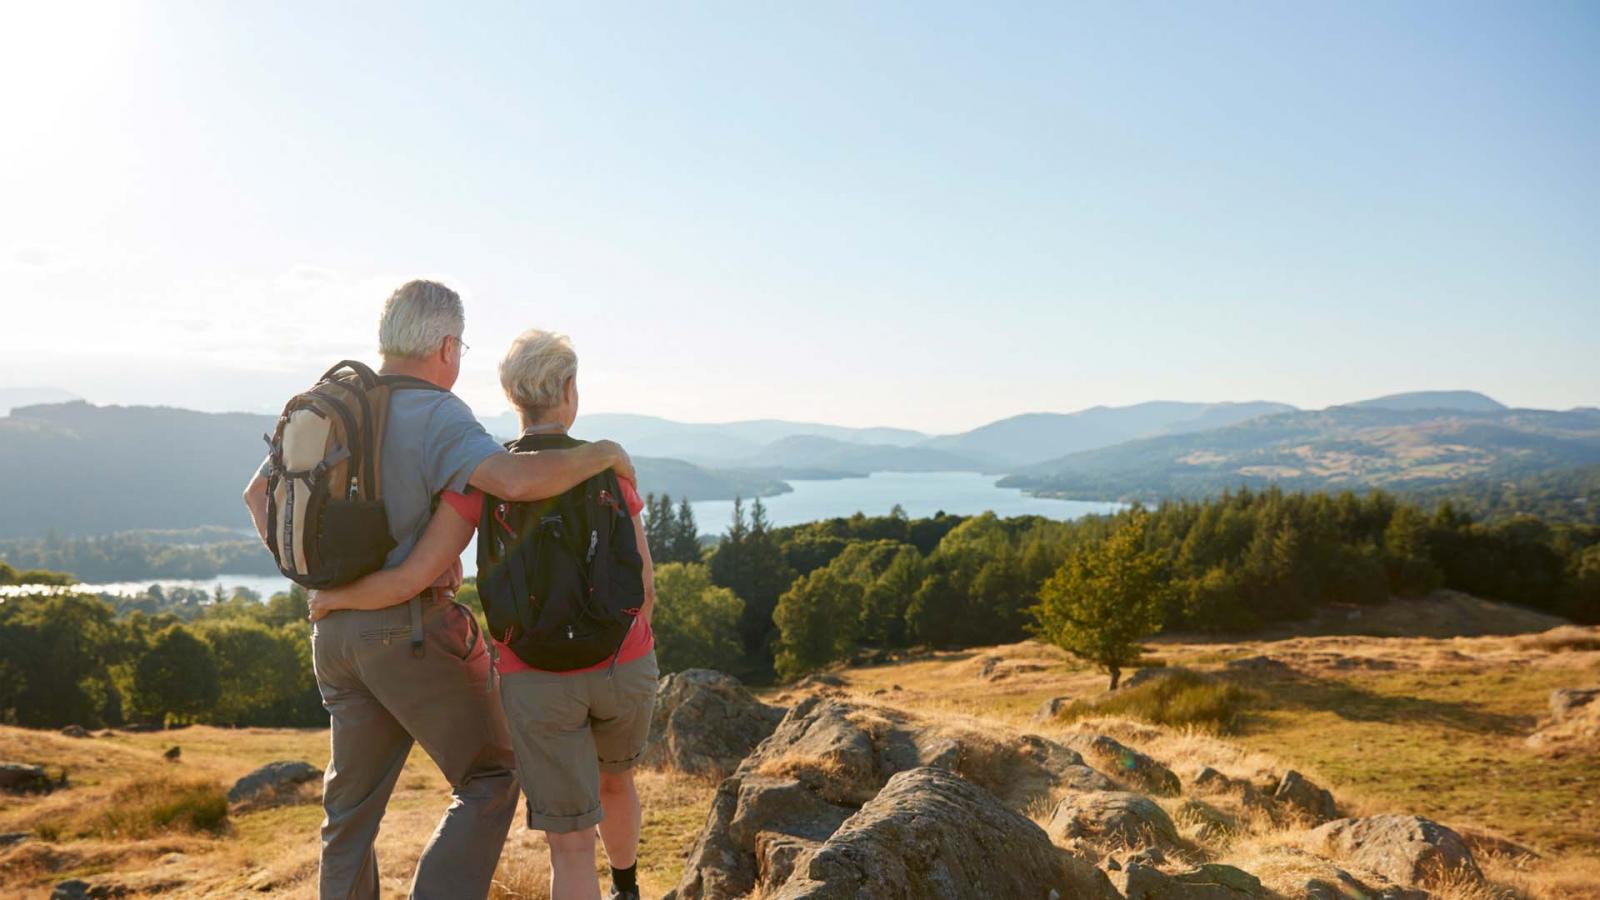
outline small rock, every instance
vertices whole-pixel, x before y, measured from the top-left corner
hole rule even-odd
[[[845,686],[845,681],[839,676],[827,673],[815,673],[801,679],[792,686],[796,689],[839,688]]]
[[[1178,822],[1193,827],[1201,840],[1210,843],[1239,831],[1239,824],[1235,818],[1208,804],[1190,797],[1178,809],[1174,817]]]
[[[1238,671],[1267,672],[1278,672],[1287,671],[1289,667],[1281,661],[1265,655],[1258,655],[1228,661],[1225,665],[1226,669]]]
[[[1169,875],[1150,866],[1129,863],[1124,893],[1128,900],[1241,900],[1266,896],[1259,879],[1235,867],[1218,864],[1206,864],[1194,869]]]
[[[1448,827],[1418,816],[1384,815],[1360,819],[1348,818],[1332,821],[1307,833],[1307,848],[1347,860],[1377,873],[1403,886],[1420,887],[1445,878],[1463,879],[1472,884],[1482,883],[1483,878],[1465,841]]]
[[[663,676],[658,687],[648,742],[641,761],[646,765],[669,768],[689,774],[723,777],[732,772],[749,753],[776,728],[786,710],[759,702],[735,677],[709,669],[690,669]]]
[[[74,879],[57,884],[50,895],[50,900],[89,900],[91,887],[88,882],[78,879]]]
[[[148,722],[130,723],[121,726],[122,731],[130,733],[146,733],[164,730],[164,726],[160,723]]]
[[[50,896],[50,900],[110,900],[126,896],[129,890],[119,885],[93,885],[81,879],[74,879],[57,884]]]
[[[1070,789],[1083,792],[1098,791],[1115,791],[1119,788],[1113,781],[1098,771],[1086,765],[1069,765],[1062,770],[1059,776],[1060,784]]]
[[[1412,890],[1392,885],[1372,887],[1362,882],[1343,870],[1336,870],[1334,880],[1322,878],[1310,878],[1303,886],[1304,900],[1350,900],[1357,897],[1366,900],[1429,900],[1430,895],[1427,891]]]
[[[65,736],[75,738],[85,738],[89,737],[89,733],[83,726],[75,724],[71,724],[61,729],[61,733]]]
[[[320,778],[323,772],[306,761],[275,761],[259,768],[236,781],[226,796],[230,804],[264,804],[271,803],[293,794],[299,785]]]
[[[1057,805],[1046,829],[1052,837],[1083,838],[1103,844],[1132,847],[1171,847],[1180,844],[1176,827],[1163,809],[1149,798],[1139,794],[1113,791],[1069,794]]]
[[[1180,791],[1180,781],[1172,771],[1149,756],[1125,746],[1116,740],[1104,735],[1076,735],[1067,739],[1067,743],[1097,759],[1113,777],[1142,788],[1151,793],[1167,796],[1176,796]]]
[[[49,777],[44,767],[18,763],[0,763],[0,791],[16,794],[29,793],[49,793],[57,786]]]
[[[181,746],[174,745],[163,753],[163,758],[171,762],[177,762],[181,757]]]
[[[1301,817],[1319,825],[1337,817],[1337,811],[1333,796],[1328,790],[1321,788],[1294,770],[1288,770],[1273,793],[1273,799],[1288,807]]]
[[[6,847],[14,845],[30,839],[32,836],[30,832],[6,832],[0,834],[0,847]]]
[[[1043,701],[1034,714],[1032,718],[1034,722],[1050,722],[1056,720],[1062,711],[1070,705],[1072,701],[1070,697],[1060,696],[1062,697],[1053,697]]]
[[[1188,671],[1181,667],[1159,666],[1153,666],[1138,669],[1129,677],[1121,683],[1121,689],[1126,690],[1157,678]]]
[[[1558,688],[1551,692],[1549,699],[1552,720],[1556,723],[1563,722],[1577,710],[1587,706],[1600,698],[1600,688],[1575,689],[1571,688]]]

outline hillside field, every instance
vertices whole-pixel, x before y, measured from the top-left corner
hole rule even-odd
[[[1325,633],[1358,628],[1348,614],[1319,623],[1320,634],[1230,640],[1165,638],[1149,643],[1149,663],[1223,674],[1246,691],[1244,713],[1231,733],[1209,736],[1129,722],[1113,726],[1137,733],[1174,768],[1225,757],[1294,767],[1332,790],[1344,813],[1406,812],[1434,818],[1470,837],[1490,878],[1510,897],[1600,897],[1600,750],[1593,746],[1538,752],[1526,745],[1556,687],[1600,687],[1600,629],[1551,628],[1552,620],[1457,595],[1442,604],[1443,614],[1470,632],[1519,631],[1523,634],[1437,637],[1445,622],[1415,601],[1364,611],[1360,628],[1397,637]],[[308,788],[301,804],[231,814],[217,832],[147,831],[136,815],[109,816],[133,783],[200,782],[221,788],[264,762],[281,759],[327,760],[325,730],[191,728],[161,733],[110,733],[85,738],[0,727],[0,759],[65,769],[70,787],[43,796],[7,797],[0,807],[0,833],[29,832],[29,837],[0,850],[0,897],[40,897],[68,877],[126,886],[130,895],[312,897],[320,810]],[[1065,734],[1071,718],[1039,721],[1035,710],[1052,697],[1092,701],[1103,696],[1105,676],[1039,643],[917,656],[889,664],[838,670],[841,686],[770,691],[763,699],[782,704],[808,690],[837,692],[857,701],[1012,733]],[[683,857],[703,823],[715,783],[668,772],[641,774],[647,828],[641,855],[645,896],[657,896],[678,882]],[[402,896],[416,855],[448,800],[442,780],[419,749],[397,787],[379,842],[386,895]],[[496,897],[544,897],[543,842],[517,822],[502,860]],[[1227,662],[1261,655],[1283,664],[1265,669],[1228,669]],[[1251,869],[1249,845],[1221,858]],[[162,753],[175,744],[183,749],[179,761],[167,762]]]

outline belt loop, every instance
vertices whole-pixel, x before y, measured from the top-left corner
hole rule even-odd
[[[424,654],[424,634],[422,624],[422,601],[420,593],[409,600],[409,607],[411,627],[411,653],[414,658],[422,658]]]

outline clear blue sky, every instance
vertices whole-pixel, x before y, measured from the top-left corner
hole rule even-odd
[[[1161,400],[1273,399],[1312,407],[1401,390],[1473,387],[1514,405],[1600,405],[1600,4],[1342,3],[1320,4],[621,4],[576,6],[358,4],[41,4],[5,12],[0,47],[7,123],[0,131],[0,274],[5,280],[0,386],[54,384],[100,401],[266,411],[342,354],[373,355],[376,311],[389,289],[411,275],[444,277],[467,296],[469,357],[459,391],[484,414],[502,410],[493,367],[513,332],[536,325],[570,332],[579,346],[586,408],[703,420],[778,417],[953,431],[1017,412]]]

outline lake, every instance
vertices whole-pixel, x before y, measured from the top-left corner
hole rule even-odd
[[[793,492],[761,499],[771,525],[779,527],[862,512],[868,515],[887,515],[897,503],[913,518],[929,517],[941,510],[949,514],[976,515],[990,510],[1002,517],[1034,515],[1063,520],[1118,511],[1124,504],[1033,497],[1018,490],[996,486],[997,477],[971,472],[879,472],[863,478],[827,480],[788,480]],[[265,597],[288,588],[289,582],[281,577],[224,574],[211,579],[195,580],[154,579],[145,581],[78,585],[75,589],[99,593],[132,594],[142,593],[150,584],[211,590],[220,583],[226,591],[242,585]],[[732,519],[732,500],[691,502],[701,534],[723,533]],[[475,543],[462,555],[464,571],[470,575],[477,569]],[[21,588],[0,588],[0,597],[23,592]]]
[[[779,527],[864,512],[868,516],[887,515],[898,502],[911,518],[929,517],[940,511],[960,515],[976,515],[990,510],[1002,517],[1034,515],[1063,520],[1116,511],[1123,504],[1034,497],[1016,489],[997,487],[997,477],[971,472],[879,472],[864,478],[812,481],[789,480],[793,492],[762,499],[770,524]],[[703,501],[691,503],[701,533],[722,533],[732,519],[733,501]],[[748,515],[750,499],[744,503]]]

